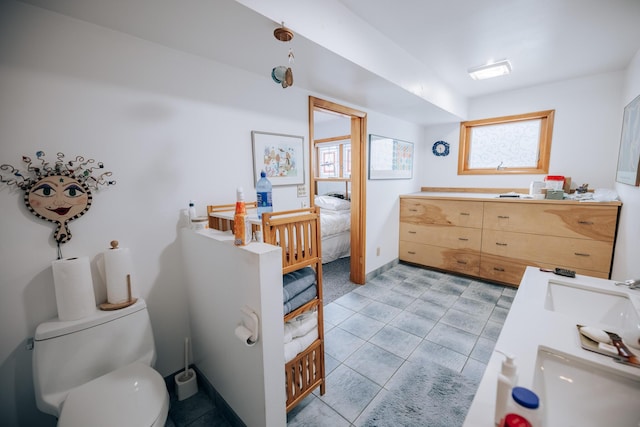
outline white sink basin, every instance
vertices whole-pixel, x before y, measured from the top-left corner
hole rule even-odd
[[[640,324],[640,318],[636,309],[627,294],[614,289],[610,290],[596,289],[575,283],[563,282],[549,279],[544,306],[546,310],[562,313],[571,317],[578,323],[590,326],[598,326],[617,333],[621,336],[626,333],[636,335]]]
[[[579,426],[583,427],[622,426],[636,427],[640,425],[640,379],[632,377],[606,367],[579,359],[560,355],[540,346],[537,356],[533,388],[544,403],[542,411],[546,426]]]

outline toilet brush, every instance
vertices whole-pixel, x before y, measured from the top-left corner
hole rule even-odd
[[[185,361],[185,367],[184,372],[176,374],[174,378],[176,384],[176,388],[179,402],[186,399],[197,393],[198,389],[196,375],[194,370],[189,368],[188,358],[189,352],[189,338],[185,337],[184,347]]]

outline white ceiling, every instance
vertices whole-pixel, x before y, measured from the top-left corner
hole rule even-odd
[[[277,65],[286,65],[289,46],[295,51],[294,87],[304,88],[316,94],[427,125],[464,119],[467,100],[473,97],[581,76],[625,69],[640,46],[640,0],[393,0],[154,0],[21,0],[27,3],[166,46],[237,67],[270,78],[271,69]],[[503,58],[511,60],[513,71],[510,76],[475,82],[466,73],[467,68]],[[291,43],[278,42],[271,34],[281,21],[296,34]]]

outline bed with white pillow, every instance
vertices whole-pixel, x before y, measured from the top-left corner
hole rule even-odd
[[[322,240],[322,262],[327,263],[350,255],[350,236],[351,208],[350,201],[327,195],[315,196],[315,205],[320,207],[321,230]]]

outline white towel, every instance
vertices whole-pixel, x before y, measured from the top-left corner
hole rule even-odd
[[[306,334],[318,325],[317,312],[313,311],[314,312],[306,312],[288,321],[284,325],[284,343],[289,343],[292,339],[300,337]]]
[[[297,355],[309,347],[318,337],[318,331],[317,326],[303,336],[298,338],[293,339],[289,342],[284,345],[285,363],[287,363],[294,359]]]

